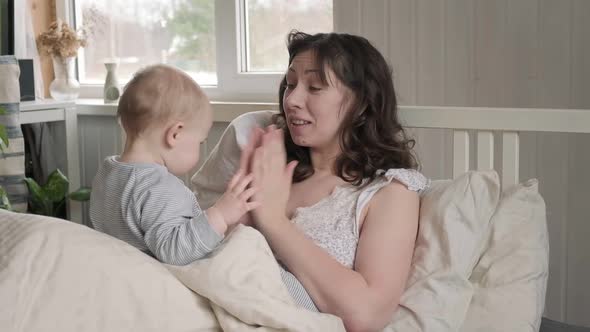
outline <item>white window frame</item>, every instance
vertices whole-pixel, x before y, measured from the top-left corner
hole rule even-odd
[[[210,99],[216,101],[261,102],[277,102],[279,81],[283,78],[283,73],[255,72],[245,72],[245,49],[243,44],[245,40],[245,0],[215,0],[215,17],[216,49],[217,86],[203,86]],[[56,14],[58,18],[72,25],[74,24],[74,0],[56,0]],[[103,86],[99,84],[81,84],[80,98],[94,98],[103,99]],[[84,60],[79,56],[78,60],[79,66]]]

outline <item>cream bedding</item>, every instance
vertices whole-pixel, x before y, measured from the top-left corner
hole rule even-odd
[[[333,316],[297,309],[283,285],[277,264],[263,236],[252,228],[239,226],[211,257],[183,267],[166,266],[122,242],[82,226],[61,220],[31,215],[11,213],[0,210],[0,331],[219,331],[280,330],[293,331],[344,331],[341,320]],[[452,181],[434,181],[430,190],[422,196],[420,227],[410,276],[398,310],[384,331],[398,332],[485,331],[537,331],[543,310],[548,268],[548,242],[544,204],[534,180],[509,188],[500,197],[498,176],[491,172],[470,172]]]
[[[217,331],[228,331],[273,331],[277,330],[298,331],[344,331],[341,320],[335,316],[310,312],[295,306],[281,280],[277,264],[270,249],[261,234],[249,227],[239,226],[210,257],[183,267],[166,266],[122,242],[79,225],[51,218],[0,211],[0,309],[0,331]]]

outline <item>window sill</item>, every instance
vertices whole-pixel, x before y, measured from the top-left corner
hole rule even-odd
[[[239,102],[219,102],[213,101],[211,103],[213,110],[213,122],[229,122],[242,114],[255,111],[266,110],[278,110],[278,103],[272,103]],[[117,103],[106,103],[106,105],[102,99],[78,99],[76,102],[76,106],[77,114],[89,116],[116,116],[117,108]]]

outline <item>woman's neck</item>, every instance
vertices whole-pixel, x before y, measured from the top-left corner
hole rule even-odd
[[[340,153],[339,148],[338,150],[334,149],[328,150],[310,149],[311,163],[315,173],[319,175],[335,175],[335,163]]]

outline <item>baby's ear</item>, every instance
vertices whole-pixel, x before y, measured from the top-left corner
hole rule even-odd
[[[165,142],[166,146],[172,148],[176,146],[179,139],[180,133],[181,135],[182,130],[185,126],[183,122],[175,122],[171,124],[170,124],[165,131]]]

